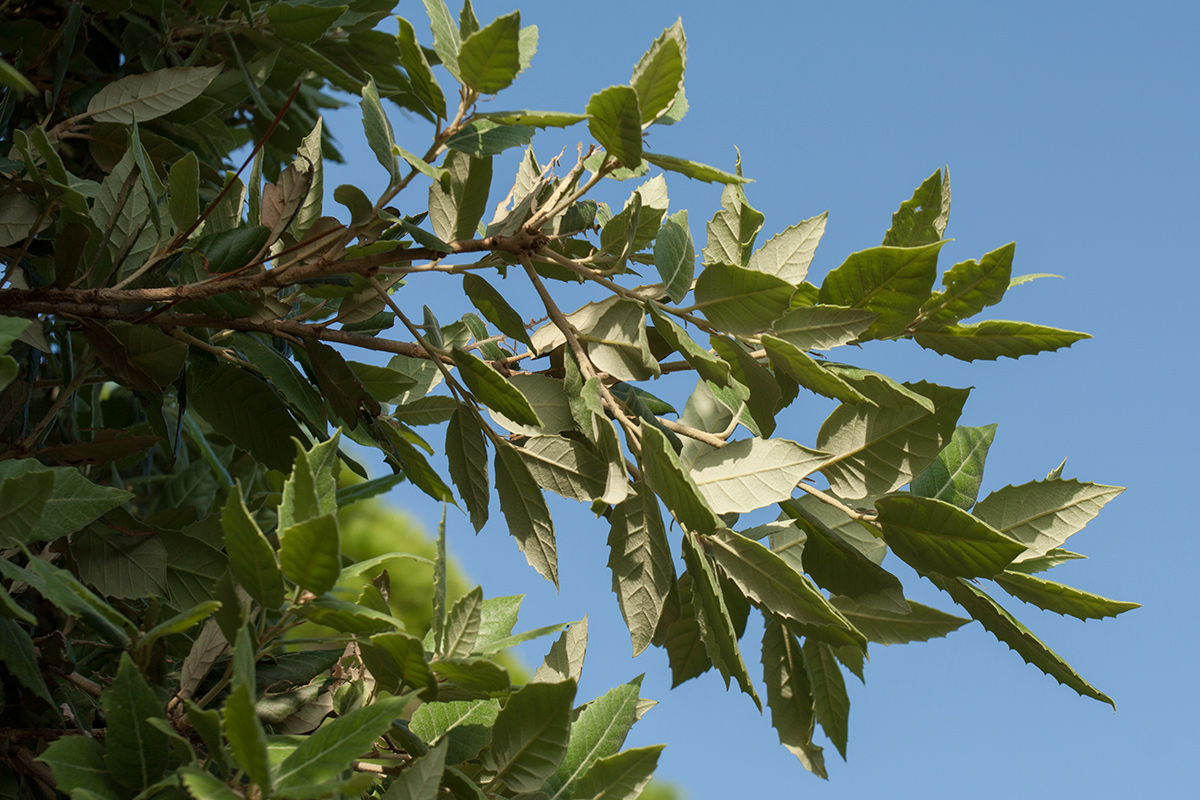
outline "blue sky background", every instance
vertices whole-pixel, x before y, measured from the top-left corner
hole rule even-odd
[[[627,81],[635,61],[663,28],[682,15],[689,46],[686,88],[691,112],[678,126],[652,129],[651,148],[730,169],[740,147],[750,202],[767,215],[760,239],[828,209],[831,217],[809,277],[817,283],[851,252],[879,244],[895,209],[929,173],[948,163],[954,198],[942,268],[1016,240],[1014,274],[1048,272],[1065,276],[1018,287],[984,318],[1018,319],[1089,332],[1096,338],[1055,354],[967,365],[923,351],[913,343],[877,343],[841,357],[899,378],[975,387],[961,421],[968,425],[999,424],[983,492],[1040,478],[1068,456],[1065,476],[1130,487],[1067,546],[1091,557],[1056,568],[1053,578],[1102,595],[1145,604],[1115,620],[1082,624],[1006,599],[1006,606],[1116,703],[1118,710],[1080,697],[1024,663],[975,624],[931,644],[872,648],[864,686],[851,678],[849,764],[827,746],[828,784],[804,772],[750,701],[711,672],[671,692],[665,652],[651,649],[634,661],[605,565],[607,528],[580,507],[548,494],[558,533],[562,590],[557,594],[526,565],[498,514],[477,538],[464,517],[450,511],[450,549],[490,596],[526,593],[523,628],[590,615],[591,639],[580,697],[592,697],[645,671],[644,694],[661,702],[632,732],[629,745],[668,742],[658,772],[694,798],[801,796],[824,799],[868,797],[1131,797],[1194,792],[1197,733],[1197,534],[1194,511],[1198,444],[1195,421],[1197,267],[1192,246],[1200,213],[1200,65],[1197,54],[1200,6],[1190,3],[955,3],[610,2],[525,2],[521,21],[540,26],[540,48],[531,68],[493,107],[581,111],[594,91]],[[326,119],[351,162],[327,171],[326,183],[381,188],[380,170],[367,152],[354,106]],[[412,281],[396,298],[412,317],[428,302],[446,323],[461,313],[458,279],[434,276]],[[687,207],[698,250],[721,189],[670,175],[671,211]],[[778,434],[810,444],[833,403],[803,398],[781,416]],[[433,529],[441,508],[403,484],[389,498]],[[889,557],[911,597],[953,611],[950,601]],[[398,142],[422,153],[430,130],[392,110]],[[579,126],[533,142],[542,162],[588,135]],[[751,674],[760,677],[754,620],[743,642]],[[397,8],[431,42],[420,2]],[[484,24],[513,6],[479,0],[476,10]],[[425,189],[415,186],[399,203],[407,212],[423,209]],[[619,206],[635,185],[615,183],[599,196]],[[495,193],[516,168],[513,158],[497,161]],[[535,665],[550,642],[544,640],[523,653]],[[528,302],[520,307],[527,317],[545,316]]]

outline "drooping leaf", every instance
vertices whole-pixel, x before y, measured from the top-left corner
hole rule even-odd
[[[799,284],[806,276],[816,248],[825,230],[828,211],[817,216],[793,225],[769,239],[763,247],[753,253],[747,265],[749,269],[773,275],[793,285]]]
[[[477,227],[487,207],[488,193],[492,178],[492,157],[478,157],[456,150],[449,150],[443,162],[443,169],[449,174],[449,185],[444,187],[441,181],[434,181],[430,187],[428,203],[430,222],[436,235],[445,242],[451,242],[475,238]]]
[[[462,380],[477,399],[507,417],[521,424],[540,427],[542,422],[529,402],[513,384],[483,360],[456,345],[452,350],[452,358],[459,369]]]
[[[969,324],[951,325],[935,331],[922,331],[914,335],[917,344],[926,349],[964,361],[993,360],[1003,357],[1016,359],[1022,356],[1057,350],[1071,345],[1078,341],[1091,338],[1089,334],[1044,326],[1031,323],[999,320],[990,320]]]
[[[539,485],[564,497],[581,502],[589,502],[601,496],[605,491],[607,470],[605,464],[585,445],[575,440],[559,436],[536,436],[529,439],[520,450],[532,475]]]
[[[762,334],[760,341],[774,369],[791,377],[801,386],[817,394],[837,399],[847,403],[860,403],[867,402],[866,397],[835,373],[828,370],[802,350],[796,347],[789,342],[767,334]]]
[[[732,376],[750,391],[745,401],[746,407],[739,417],[739,421],[757,436],[771,436],[776,426],[775,416],[779,409],[782,394],[775,377],[762,366],[745,348],[725,336],[712,336],[709,341],[713,348],[730,366]]]
[[[400,62],[408,76],[414,92],[436,118],[446,119],[446,103],[444,94],[437,82],[423,50],[417,40],[413,26],[402,17],[396,17],[399,24],[398,42],[400,47]]]
[[[520,455],[512,445],[503,444],[496,447],[495,466],[496,486],[501,508],[509,527],[509,532],[514,536],[528,563],[544,577],[558,587],[557,556],[553,525],[539,484],[535,481]]]
[[[447,7],[444,0],[422,0],[430,21],[430,26],[434,36],[434,49],[443,66],[458,80],[460,75],[458,56],[461,46],[461,33]]]
[[[220,66],[205,67],[174,67],[128,76],[108,84],[93,96],[88,104],[87,112],[95,122],[111,122],[126,124],[149,121],[182,107],[200,95],[223,70]]]
[[[1055,478],[1002,488],[980,501],[974,509],[975,515],[1005,535],[1021,543],[1027,548],[1018,558],[1023,561],[1044,555],[1063,544],[1069,537],[1083,528],[1110,501],[1125,490],[1119,487]]]
[[[558,683],[568,680],[578,682],[581,677],[588,642],[588,620],[586,615],[582,620],[566,628],[555,642],[529,682]]]
[[[820,288],[819,300],[820,304],[844,306],[874,312],[879,316],[860,337],[859,341],[894,336],[903,332],[918,315],[922,307],[930,297],[933,284],[937,274],[937,259],[944,240],[918,247],[878,247],[851,254],[843,264],[827,275]]]
[[[1086,620],[1114,616],[1140,606],[1136,603],[1113,600],[1064,585],[1042,579],[1032,575],[1007,570],[994,578],[998,585],[1012,596],[1045,610]]]
[[[503,333],[533,348],[522,318],[508,303],[499,292],[484,279],[474,274],[466,274],[463,278],[463,290],[468,298],[484,317]]]
[[[1023,551],[1023,545],[998,531],[955,505],[931,498],[898,495],[881,498],[875,502],[884,537],[892,551],[922,574],[936,573],[956,577],[991,577],[999,573]]]
[[[987,426],[975,427],[958,426],[949,442],[938,455],[936,460],[912,481],[912,494],[947,501],[967,511],[975,504],[982,478],[985,460],[994,436],[997,425],[993,423]]]
[[[27,690],[47,704],[53,706],[54,701],[45,682],[34,646],[29,634],[13,620],[0,616],[0,659],[10,674]]]
[[[884,246],[913,247],[934,243],[942,239],[947,224],[950,207],[950,182],[947,168],[942,168],[926,179],[915,191],[911,199],[904,202],[893,216],[892,225],[886,234],[883,242]]]
[[[379,401],[373,396],[339,352],[335,348],[311,338],[305,344],[311,366],[320,388],[330,406],[349,428],[354,429],[359,425],[361,416],[378,417],[381,411]]]
[[[462,405],[457,405],[447,427],[445,448],[451,477],[469,513],[472,524],[478,532],[487,521],[489,513],[490,487],[488,476],[486,443],[480,424],[470,409]]]
[[[970,621],[909,600],[907,614],[856,603],[852,598],[837,596],[830,601],[872,642],[885,645],[901,644],[945,636]]]
[[[1021,656],[1023,660],[1080,694],[1107,703],[1115,708],[1113,700],[1086,681],[1066,662],[989,596],[971,582],[962,578],[931,576],[931,580],[999,640]]]
[[[509,86],[521,70],[518,42],[520,29],[520,12],[513,13],[499,17],[487,26],[463,38],[458,57],[460,78],[465,85],[482,94],[495,94]]]
[[[647,484],[663,501],[666,506],[685,529],[702,533],[710,533],[719,526],[719,522],[690,474],[681,464],[679,458],[671,448],[665,436],[658,429],[648,425],[642,425],[642,453],[644,464],[644,478]]]
[[[802,646],[802,652],[813,695],[816,720],[845,760],[848,735],[848,722],[850,702],[845,687],[845,683],[832,648],[823,642],[807,639]]]
[[[806,770],[827,779],[822,749],[812,741],[816,719],[814,709],[814,700],[802,651],[794,636],[777,620],[767,619],[763,640],[762,660],[764,682],[773,725],[782,744],[798,758]]]
[[[570,403],[562,381],[536,374],[518,374],[510,377],[509,381],[526,399],[541,421],[541,425],[528,425],[517,422],[494,409],[489,408],[489,415],[501,426],[514,433],[528,436],[556,434],[575,429],[575,424],[571,412]]]
[[[514,792],[534,792],[540,790],[547,779],[553,775],[566,755],[570,733],[572,704],[576,689],[575,681],[568,680],[560,683],[530,683],[512,695],[497,717],[493,728],[491,746],[484,754],[484,766],[495,773],[495,780],[501,780]]]
[[[639,482],[625,501],[615,506],[610,516],[609,549],[608,565],[613,574],[612,585],[631,636],[634,656],[638,655],[650,642],[658,625],[671,588],[675,582],[675,573],[668,540],[656,497]]]

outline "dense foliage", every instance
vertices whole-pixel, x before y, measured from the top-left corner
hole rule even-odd
[[[997,590],[1054,612],[1098,619],[1134,607],[1044,579],[1045,570],[1079,556],[1063,547],[1121,489],[1051,475],[976,498],[995,427],[957,426],[969,390],[893,379],[836,359],[852,345],[899,338],[962,361],[1031,355],[1068,346],[1087,334],[1007,320],[968,321],[1035,276],[1012,276],[1013,244],[947,268],[935,290],[950,205],[949,173],[934,172],[899,209],[881,244],[854,253],[816,284],[806,278],[827,217],[804,220],[758,244],[765,218],[749,204],[743,175],[644,149],[645,130],[684,118],[687,47],[681,22],[654,40],[625,85],[602,88],[577,112],[497,111],[476,101],[504,90],[532,63],[538,32],[515,12],[483,25],[467,2],[456,18],[440,0],[426,0],[433,47],[419,44],[416,22],[388,17],[393,0],[278,2],[8,1],[0,34],[0,255],[0,635],[6,686],[0,716],[4,795],[67,793],[74,797],[316,798],[326,796],[636,798],[650,779],[662,746],[622,749],[629,728],[650,706],[633,679],[588,702],[575,695],[587,640],[587,621],[513,634],[520,598],[486,598],[479,587],[449,601],[443,535],[433,559],[410,555],[434,576],[429,632],[420,629],[392,591],[396,557],[353,561],[338,544],[342,510],[404,481],[486,526],[494,493],[506,528],[536,572],[558,585],[556,538],[543,489],[589,505],[608,537],[613,588],[635,649],[665,647],[676,684],[714,668],[763,707],[740,643],[751,606],[765,615],[761,682],[779,740],[813,773],[826,774],[816,725],[844,756],[849,708],[843,673],[862,674],[867,645],[930,640],[969,621],[906,599],[899,578],[880,565],[890,550],[1028,662],[1080,694],[1111,703],[994,599]],[[337,187],[338,217],[324,210],[323,159],[338,158],[319,115],[350,92],[360,99],[365,134],[388,184],[376,199],[354,186]],[[726,184],[698,260],[687,211],[668,212],[667,175]],[[832,401],[813,447],[793,442],[777,418],[803,391]],[[559,634],[542,666],[519,686],[495,657],[518,641]],[[574,158],[539,161],[530,145],[537,128],[578,126],[585,141]],[[430,121],[433,142],[420,155],[395,141],[384,101]],[[452,280],[477,311],[442,325],[421,285]],[[344,467],[368,477],[343,444],[381,452],[394,476],[340,482]],[[651,390],[687,374],[697,379],[681,413]],[[493,157],[523,147],[514,183],[494,189]],[[584,284],[597,299],[567,314],[557,282]],[[590,197],[617,180],[636,186],[618,210]]]

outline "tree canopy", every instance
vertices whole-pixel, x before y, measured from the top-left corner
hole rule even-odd
[[[664,647],[675,685],[713,669],[767,711],[781,743],[811,772],[826,776],[817,730],[845,756],[849,707],[844,674],[862,677],[867,646],[927,641],[975,620],[1025,660],[1081,695],[1113,703],[1004,608],[1003,596],[1086,620],[1135,608],[1043,577],[1053,566],[1082,557],[1064,546],[1122,489],[1049,474],[978,497],[994,428],[958,425],[970,389],[896,380],[849,363],[860,345],[898,339],[961,361],[1012,359],[1067,347],[1088,335],[1027,322],[975,318],[1034,275],[1013,275],[1014,244],[947,267],[938,264],[950,213],[949,170],[935,170],[897,210],[880,244],[864,247],[818,280],[808,273],[827,215],[799,221],[766,240],[739,161],[730,171],[646,149],[648,129],[685,122],[687,43],[681,20],[653,39],[625,85],[600,88],[581,110],[502,110],[491,100],[532,67],[538,30],[515,12],[484,23],[467,3],[454,15],[441,0],[423,0],[428,19],[390,18],[392,0],[224,4],[100,0],[6,5],[0,66],[0,256],[0,558],[7,794],[56,789],[73,797],[315,798],[319,796],[637,798],[652,776],[662,746],[622,748],[629,729],[651,706],[635,677],[593,700],[575,695],[587,642],[587,620],[515,633],[520,598],[447,595],[444,529],[431,558],[411,552],[356,560],[340,545],[345,510],[404,481],[496,535],[506,528],[536,574],[558,586],[558,548],[545,490],[587,505],[607,535],[613,588],[634,652]],[[341,159],[320,114],[356,98],[371,153],[388,184],[376,198],[349,184],[325,193],[324,160]],[[432,577],[430,629],[417,631],[392,592],[396,559],[422,564]],[[669,209],[668,179],[724,184],[719,206],[696,241],[687,211]],[[883,560],[889,552],[948,595],[956,614],[911,601]],[[782,414],[802,393],[827,398],[831,410],[812,443],[800,444]],[[497,657],[512,645],[557,636],[534,676],[518,684]],[[545,127],[579,132],[578,150],[541,162],[531,143]],[[475,310],[443,325],[429,281],[452,281]],[[743,633],[752,607],[764,616],[759,691],[747,665]],[[431,143],[397,142],[389,117],[396,109],[429,121]],[[520,154],[515,179],[501,180],[492,167],[507,150]],[[376,452],[393,474],[371,479],[360,452]],[[595,299],[573,310],[561,302],[582,287]],[[621,204],[597,200],[620,182]]]

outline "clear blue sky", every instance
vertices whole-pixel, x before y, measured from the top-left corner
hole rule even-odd
[[[478,538],[462,516],[450,518],[450,548],[490,595],[527,593],[523,627],[590,616],[592,636],[580,695],[590,697],[645,671],[644,694],[661,702],[631,734],[630,744],[668,743],[658,774],[683,786],[689,797],[943,798],[1184,796],[1195,791],[1197,727],[1195,588],[1199,558],[1194,503],[1198,445],[1195,420],[1197,268],[1192,240],[1200,214],[1200,72],[1195,39],[1200,13],[1195,3],[999,3],[561,2],[522,3],[522,22],[538,24],[542,40],[532,67],[495,106],[580,111],[593,91],[626,81],[639,56],[659,32],[682,14],[689,45],[686,120],[652,134],[653,149],[731,168],[735,145],[741,149],[750,202],[766,214],[765,236],[828,209],[830,221],[810,274],[818,280],[851,252],[878,244],[896,207],[934,169],[949,164],[954,196],[944,267],[1016,240],[1015,273],[1050,272],[1066,277],[1016,288],[992,316],[1091,332],[1095,338],[1060,353],[969,366],[922,351],[912,343],[875,344],[862,350],[860,363],[896,377],[975,387],[962,423],[1000,423],[983,491],[1039,478],[1068,456],[1066,476],[1130,487],[1069,545],[1091,557],[1056,569],[1055,579],[1146,606],[1114,620],[1084,624],[1010,601],[1012,611],[1118,704],[1117,710],[1079,697],[1026,664],[974,624],[932,644],[872,649],[865,687],[853,680],[848,765],[828,746],[829,784],[806,774],[749,701],[710,673],[670,692],[665,653],[653,649],[633,661],[604,563],[606,527],[572,504],[549,495],[558,530],[562,591],[558,594],[527,567],[496,513]],[[354,108],[327,120],[353,162],[325,179],[376,187],[379,169],[365,152]],[[720,189],[670,175],[672,211],[687,207],[699,248]],[[783,415],[780,432],[807,444],[830,407],[805,402]],[[406,309],[440,305],[457,281],[417,279],[397,297]],[[390,499],[433,527],[440,509],[403,486]],[[911,573],[900,572],[910,596],[952,611],[949,601]],[[429,133],[394,112],[398,140],[410,150],[423,151]],[[587,134],[582,126],[534,143],[543,160]],[[419,2],[400,4],[426,44],[431,41]],[[479,0],[475,10],[485,23],[513,5]],[[744,642],[752,674],[761,672],[752,628]],[[620,204],[633,186],[621,183],[604,196]],[[536,664],[546,641],[524,655]]]

